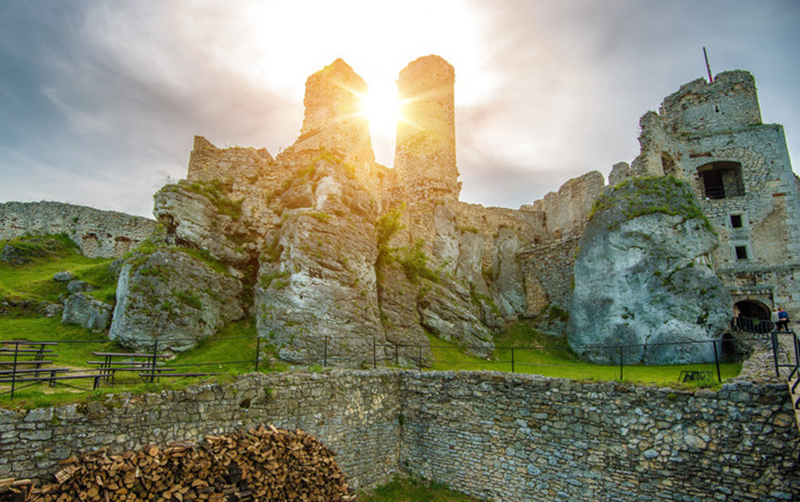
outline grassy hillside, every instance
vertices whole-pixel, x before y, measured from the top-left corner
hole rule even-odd
[[[0,300],[18,304],[25,301],[58,303],[61,295],[67,294],[67,283],[53,281],[54,274],[61,271],[71,272],[78,279],[88,283],[94,288],[88,293],[103,302],[113,303],[116,279],[109,266],[113,259],[90,259],[81,255],[76,245],[67,237],[63,235],[43,237],[24,237],[10,241],[0,241],[0,251],[7,243],[19,251],[15,254],[26,263],[13,264],[0,260]]]

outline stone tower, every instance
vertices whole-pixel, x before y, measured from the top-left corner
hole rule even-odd
[[[432,55],[417,59],[400,72],[398,82],[401,116],[398,123],[394,166],[406,201],[411,202],[434,198],[441,199],[458,200],[460,189],[456,162],[454,111],[454,68],[439,56]]]
[[[721,241],[714,255],[716,272],[725,282],[740,312],[746,317],[768,319],[772,306],[783,307],[795,316],[800,315],[800,284],[794,278],[800,276],[800,200],[782,126],[775,124],[763,124],[754,79],[750,73],[738,70],[720,73],[711,83],[702,78],[685,84],[676,92],[665,98],[658,113],[649,112],[642,117],[641,152],[631,165],[631,175],[673,175],[691,184],[703,211],[712,223]]]
[[[296,151],[326,149],[340,156],[348,163],[354,166],[357,176],[362,182],[370,178],[370,173],[375,162],[370,135],[368,118],[363,111],[363,96],[368,92],[368,87],[364,80],[346,63],[342,59],[338,59],[331,64],[307,78],[304,101],[305,115],[299,138],[295,142],[293,147]]]

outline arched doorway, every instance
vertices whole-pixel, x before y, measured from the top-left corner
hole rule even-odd
[[[734,318],[735,327],[739,330],[757,333],[766,333],[772,331],[774,326],[771,320],[771,310],[768,306],[761,302],[756,300],[743,300],[735,303],[735,320]]]

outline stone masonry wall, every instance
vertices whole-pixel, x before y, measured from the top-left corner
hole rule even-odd
[[[574,266],[579,242],[580,234],[573,234],[560,241],[551,241],[524,248],[518,255],[521,264],[525,275],[528,300],[528,314],[535,314],[549,304],[558,304],[562,309],[570,310],[572,297]]]
[[[337,459],[352,486],[361,487],[382,483],[401,470],[447,484],[457,490],[487,500],[791,500],[800,496],[800,478],[796,477],[800,441],[785,384],[728,382],[719,390],[682,391],[609,382],[583,382],[495,372],[420,372],[379,370],[354,372],[253,374],[233,382],[139,396],[121,394],[100,402],[24,411],[0,410],[0,477],[32,477],[48,482],[58,469],[57,461],[71,454],[106,447],[113,453],[153,443],[161,444],[270,423],[282,428],[302,428],[339,453]]]
[[[800,493],[800,479],[797,475],[800,442],[785,384],[759,385],[744,382],[725,384],[720,391],[700,390],[693,392],[624,385],[612,382],[582,382],[513,374],[460,372],[456,373],[407,373],[402,380],[403,465],[407,470],[485,500],[583,500],[587,501],[696,500],[796,500]]]
[[[8,202],[0,204],[0,240],[14,239],[23,235],[43,235],[64,233],[78,246],[84,255],[91,258],[102,257],[106,258],[120,257],[136,247],[156,230],[158,222],[146,218],[113,211],[109,211],[57,202]]]
[[[337,461],[353,487],[387,481],[399,467],[400,426],[397,420],[400,412],[399,374],[386,372],[299,373],[252,374],[232,384],[214,384],[181,390],[134,396],[123,393],[104,402],[94,401],[84,404],[15,412],[0,409],[0,477],[31,477],[49,483],[59,468],[57,461],[73,454],[108,447],[111,454],[138,449],[149,443],[160,445],[179,440],[201,440],[205,434],[224,434],[236,429],[268,424],[287,429],[299,428],[313,435],[337,453]]]

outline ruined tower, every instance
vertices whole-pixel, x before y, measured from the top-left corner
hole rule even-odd
[[[338,59],[331,64],[307,78],[304,101],[305,115],[299,138],[295,142],[293,146],[294,150],[328,150],[338,155],[355,168],[356,176],[363,181],[369,178],[375,160],[370,135],[368,118],[363,111],[363,96],[367,94],[368,87],[364,80],[346,63],[342,59]]]
[[[673,175],[693,185],[696,197],[720,238],[720,245],[714,255],[716,272],[725,282],[740,312],[746,317],[768,319],[772,306],[781,306],[793,313],[800,312],[800,288],[794,278],[800,273],[800,200],[782,126],[775,124],[763,124],[754,77],[744,70],[721,72],[711,83],[702,78],[688,83],[663,101],[658,114],[650,111],[642,117],[641,152],[630,168],[633,175]]]
[[[456,162],[454,111],[454,68],[441,57],[432,55],[417,59],[400,72],[398,82],[398,93],[400,101],[400,118],[398,122],[396,148],[394,166],[406,200],[410,202],[434,198],[458,200],[460,189]]]

